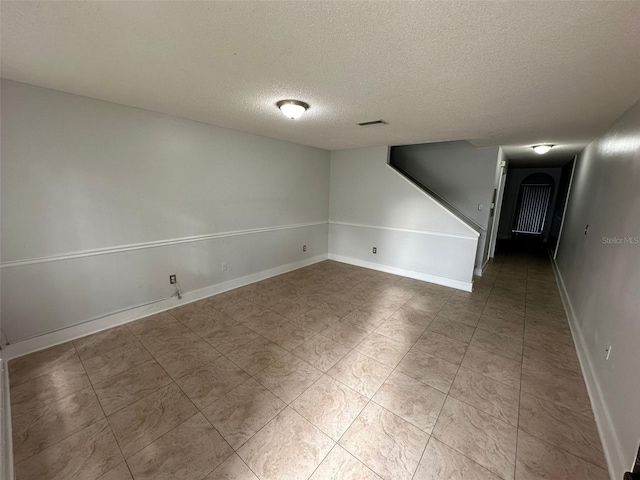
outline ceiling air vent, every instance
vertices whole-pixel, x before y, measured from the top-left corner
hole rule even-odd
[[[360,126],[364,126],[381,125],[385,125],[389,123],[381,119],[378,120],[370,121],[359,123],[357,124]]]

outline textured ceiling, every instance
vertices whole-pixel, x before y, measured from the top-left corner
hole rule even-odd
[[[640,2],[265,2],[1,2],[1,74],[5,78],[169,114],[220,126],[328,149],[466,139],[478,145],[507,145],[507,154],[514,157],[531,156],[528,146],[539,143],[565,144],[569,156],[599,134],[640,97]],[[277,99],[296,98],[308,102],[312,109],[299,121],[289,121],[274,107]],[[359,128],[355,123],[383,118],[389,125]]]

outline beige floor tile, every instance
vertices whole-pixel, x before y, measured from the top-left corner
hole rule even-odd
[[[369,398],[373,396],[392,371],[392,368],[356,351],[352,351],[330,369],[327,373],[332,377],[353,389],[357,392]]]
[[[180,378],[198,368],[212,362],[222,355],[205,341],[199,338],[195,340],[187,342],[184,346],[171,351],[161,356],[156,357],[157,361],[162,367],[174,380]]]
[[[242,321],[253,315],[260,313],[262,309],[251,302],[247,300],[241,299],[231,304],[226,304],[221,306],[218,310],[232,318],[237,321]]]
[[[413,348],[413,349],[422,351],[426,353],[443,359],[452,363],[459,364],[461,363],[467,348],[467,344],[460,342],[428,330],[418,339]]]
[[[458,307],[467,311],[477,313],[481,313],[487,302],[485,299],[469,298],[454,295],[447,301],[446,305],[454,307]]]
[[[176,325],[167,328],[154,330],[150,332],[138,336],[138,338],[147,350],[156,358],[178,349],[183,348],[200,339],[196,334],[183,325],[176,321]]]
[[[133,478],[126,463],[124,462],[119,465],[98,478],[98,480],[133,480]]]
[[[200,412],[131,457],[126,460],[135,480],[154,480],[162,478],[169,478],[199,479],[204,478],[233,453],[232,449],[204,417]]]
[[[416,469],[423,451],[429,439],[429,435],[397,416],[374,403],[370,403],[357,418],[338,443],[384,479],[403,480],[411,479]]]
[[[106,415],[110,415],[120,409],[150,394],[162,387],[171,383],[171,379],[157,362],[153,361],[148,362],[112,376],[105,380],[94,385],[94,389],[104,410]]]
[[[340,446],[336,445],[312,475],[309,480],[381,480],[377,475]]]
[[[397,320],[407,324],[412,325],[418,327],[422,327],[426,328],[432,321],[434,317],[426,314],[418,310],[413,309],[405,304],[398,309],[389,319]]]
[[[395,314],[378,327],[375,332],[386,336],[392,339],[411,346],[422,335],[426,328],[427,327],[412,324],[404,319],[395,317],[398,314]]]
[[[176,384],[173,383],[161,389],[109,416],[108,419],[121,449],[125,457],[129,457],[169,431],[182,423],[197,413],[197,409]]]
[[[519,429],[518,436],[518,446],[516,472],[515,480],[538,480],[542,479],[555,480],[609,480],[609,475],[605,470],[571,454],[534,437]]]
[[[474,461],[506,480],[513,480],[515,465],[517,429],[512,426],[461,402],[451,397],[448,397],[433,431],[433,436],[440,441],[460,452]]]
[[[376,393],[372,400],[378,404],[424,431],[430,434],[435,424],[446,397],[444,393],[398,371],[394,371]]]
[[[131,322],[126,325],[132,333],[138,337],[158,335],[185,328],[182,324],[167,312],[162,312],[160,313]]]
[[[85,369],[92,383],[95,384],[101,382],[114,375],[128,370],[144,363],[153,358],[140,342],[135,342],[100,355],[95,356],[83,361]]]
[[[189,303],[188,303],[172,309],[166,312],[178,320],[183,323],[187,323],[190,319],[198,316],[204,313],[208,306],[206,300],[201,300]]]
[[[204,480],[259,480],[237,454],[234,453],[210,474]]]
[[[312,330],[317,333],[322,331],[339,321],[341,319],[336,315],[331,314],[319,307],[317,307],[296,317],[294,321],[308,329]]]
[[[95,423],[105,417],[93,389],[89,387],[60,399],[53,400],[21,415],[12,415],[12,424],[14,462],[18,463],[26,459]]]
[[[291,321],[267,309],[264,309],[245,318],[240,323],[262,335],[264,335],[275,328],[284,326],[290,323]]]
[[[198,335],[203,338],[213,335],[220,330],[226,328],[231,327],[237,324],[235,320],[219,311],[213,309],[209,309],[188,316],[181,320],[184,325]]]
[[[303,360],[291,354],[287,354],[257,374],[255,375],[255,379],[267,388],[283,401],[288,404],[290,403],[322,376],[322,372]]]
[[[342,318],[356,309],[360,305],[344,300],[332,299],[327,302],[321,305],[317,308],[331,315],[337,316],[338,318]]]
[[[515,389],[520,389],[520,382],[522,366],[519,362],[471,345],[468,349],[461,366],[472,371],[482,374]]]
[[[472,311],[466,310],[465,306],[447,304],[439,311],[438,316],[474,327],[476,326],[482,313],[478,311]]]
[[[498,354],[516,361],[521,361],[522,357],[523,345],[522,339],[499,334],[485,330],[477,329],[470,344],[472,346],[484,349],[490,352]]]
[[[228,359],[251,375],[254,375],[273,363],[280,358],[288,353],[288,352],[272,342],[261,337],[241,347],[240,347],[226,355]]]
[[[106,419],[103,419],[30,458],[15,465],[15,472],[16,480],[63,480],[72,479],[93,480],[99,478],[123,462],[123,457]]]
[[[243,325],[237,323],[234,325],[230,325],[223,327],[203,338],[216,349],[216,350],[225,355],[236,349],[253,341],[259,338],[259,335],[254,331]]]
[[[458,370],[458,365],[451,363],[418,350],[411,349],[407,354],[396,369],[412,377],[445,393],[449,391]]]
[[[322,461],[334,445],[333,441],[292,409],[287,407],[238,450],[238,454],[258,477],[262,480],[277,480],[281,479],[302,480],[307,479]]]
[[[374,307],[366,307],[362,306],[351,313],[343,317],[342,321],[349,322],[357,327],[370,333],[380,326],[391,314],[387,315],[383,312]]]
[[[32,410],[37,409],[50,402],[67,396],[92,385],[89,380],[81,363],[76,363],[58,369],[46,374],[20,384],[10,389],[11,411],[13,416],[23,415]]]
[[[308,311],[313,309],[303,302],[290,299],[284,297],[281,302],[277,304],[270,308],[274,312],[290,320],[295,320],[299,316]]]
[[[518,415],[520,391],[481,374],[461,367],[451,388],[449,395],[461,401],[514,426],[518,427]]]
[[[346,346],[352,348],[356,346],[368,336],[369,336],[369,332],[365,331],[346,321],[339,321],[330,326],[326,329],[320,332],[320,334]]]
[[[469,343],[475,331],[475,327],[439,316],[438,315],[429,326],[427,330],[467,344]]]
[[[409,350],[410,346],[406,344],[396,341],[378,333],[373,332],[354,348],[355,350],[376,360],[390,367],[395,368]]]
[[[524,312],[513,310],[494,303],[486,306],[482,312],[482,315],[509,320],[516,322],[520,319],[524,318]]]
[[[94,356],[99,355],[124,346],[136,342],[136,338],[125,325],[123,325],[72,341],[81,360],[85,360]]]
[[[418,312],[423,315],[434,318],[442,308],[446,302],[446,299],[425,297],[421,295],[416,295],[404,304],[404,306]]]
[[[588,417],[574,412],[563,407],[545,401],[523,392],[521,397],[519,427],[528,433],[589,462],[604,468],[606,465],[599,437],[593,416]]]
[[[305,418],[337,442],[368,402],[367,398],[329,376],[325,375],[308,389],[292,403],[292,407]]]
[[[580,374],[576,373],[569,374],[565,371],[557,369],[546,370],[532,369],[528,366],[523,365],[522,374],[522,390],[545,400],[564,407],[583,415],[592,415],[591,405],[583,378]]]
[[[292,351],[293,354],[304,360],[320,370],[324,372],[328,371],[333,366],[351,350],[347,347],[321,335],[317,335]]]
[[[9,361],[9,373],[10,385],[14,386],[42,375],[50,373],[60,368],[76,363],[80,362],[80,358],[77,354],[72,342],[68,342]]]
[[[202,367],[183,377],[176,382],[195,405],[200,409],[204,408],[236,387],[251,377],[245,372],[226,358],[222,357],[211,363]]]
[[[497,256],[474,282],[474,292],[467,292],[332,261],[322,262],[14,360],[10,364],[14,428],[23,434],[16,442],[17,455],[30,455],[30,445],[38,452],[16,464],[19,479],[41,478],[103,480],[137,480],[141,478],[224,479],[346,479],[409,478],[417,467],[413,480],[476,480],[599,479],[608,478],[588,396],[553,272],[547,259],[514,254]],[[515,434],[519,419],[521,428],[515,461]],[[351,442],[347,449],[334,444],[339,440]],[[116,437],[129,460],[120,455]],[[244,455],[242,459],[227,442]]]
[[[201,411],[232,447],[237,450],[260,429],[285,408],[286,404],[279,399],[268,390],[253,379],[245,382]]]
[[[286,350],[291,351],[316,335],[314,331],[304,327],[292,321],[287,321],[287,324],[279,327],[277,327],[264,334],[265,337]]]
[[[501,478],[470,459],[436,439],[431,437],[423,455],[413,480],[499,480]]]
[[[524,324],[525,326],[524,318],[515,316],[509,319],[487,316],[489,315],[482,315],[478,324],[477,328],[516,338],[522,339],[524,335]]]

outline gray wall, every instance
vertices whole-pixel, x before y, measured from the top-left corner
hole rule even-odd
[[[2,310],[3,328],[10,342],[74,325],[92,318],[167,297],[173,292],[166,275],[177,272],[183,290],[190,291],[319,255],[327,255],[330,152],[273,139],[218,128],[196,122],[19,83],[2,80]],[[200,236],[265,228],[264,233],[191,241]],[[75,258],[48,262],[52,256],[70,254]],[[221,271],[221,262],[227,262],[228,271]],[[115,251],[132,245],[139,249]],[[286,230],[270,229],[294,225]],[[11,265],[22,260],[33,263]],[[303,255],[302,243],[309,247]],[[106,254],[95,254],[105,248]]]
[[[570,314],[587,382],[614,478],[622,478],[623,470],[631,468],[640,440],[640,376],[640,223],[640,101],[622,116],[608,132],[590,144],[578,158],[557,257],[557,265],[570,302]],[[631,237],[631,243],[610,243],[613,237]],[[612,349],[609,361],[605,360],[605,350],[611,344]],[[590,225],[588,235],[584,235],[585,225]]]
[[[455,141],[393,147],[391,159],[394,164],[437,194],[480,227],[480,236],[475,267],[480,268],[486,260],[484,256],[485,245],[490,216],[490,206],[496,186],[496,173],[499,147],[476,147],[465,141]],[[483,211],[478,209],[479,203],[484,205]]]
[[[335,151],[331,153],[331,176],[329,249],[331,254],[362,262],[399,268],[409,271],[431,276],[421,278],[462,288],[471,286],[477,242],[477,233],[424,192],[388,165],[388,147],[372,147]],[[377,247],[377,254],[372,253],[373,246]]]

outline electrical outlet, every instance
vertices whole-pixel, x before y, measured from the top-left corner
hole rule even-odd
[[[304,253],[305,251],[306,253],[307,248],[306,244],[305,246],[304,244],[302,249]]]
[[[373,254],[377,254],[377,247],[373,247]]]
[[[221,265],[221,269],[222,271],[226,271],[227,269],[227,263],[225,262],[224,261]]]
[[[609,360],[610,354],[611,354],[612,346],[610,346],[605,350],[606,354],[605,360]]]
[[[173,274],[169,276],[170,282],[170,284],[176,284],[177,282],[177,276],[174,274]]]

